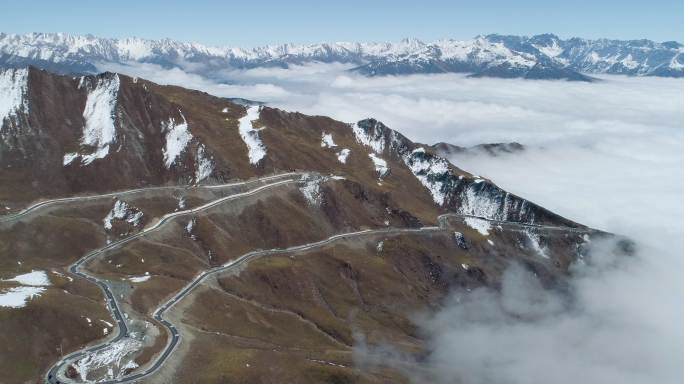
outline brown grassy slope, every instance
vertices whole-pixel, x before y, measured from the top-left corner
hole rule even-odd
[[[419,359],[425,348],[425,341],[414,323],[416,316],[434,311],[449,292],[483,286],[498,287],[502,273],[512,263],[518,263],[535,273],[545,285],[561,284],[569,264],[576,256],[575,250],[585,242],[581,234],[558,231],[539,231],[541,241],[548,252],[548,258],[542,256],[529,244],[526,232],[515,226],[492,227],[487,237],[457,220],[450,220],[450,229],[433,234],[377,235],[337,242],[333,245],[303,253],[270,256],[255,260],[239,271],[222,274],[186,299],[187,303],[180,306],[177,315],[182,317],[183,332],[192,333],[191,355],[181,354],[172,358],[175,378],[182,382],[213,383],[231,377],[236,382],[271,382],[282,376],[303,384],[339,380],[343,382],[400,382],[396,371],[390,375],[377,366],[362,371],[352,357],[352,346],[359,344],[359,334],[371,346],[388,345]],[[468,246],[464,249],[456,242],[452,231],[462,232]]]
[[[223,275],[212,288],[202,290],[184,313],[185,326],[198,340],[193,343],[193,350],[201,351],[197,358],[185,357],[176,373],[179,381],[205,383],[220,382],[221,378],[231,376],[238,382],[271,382],[285,376],[294,382],[397,382],[396,372],[392,381],[377,371],[366,372],[355,370],[351,351],[355,341],[354,332],[361,332],[372,342],[383,340],[412,353],[423,348],[409,315],[418,310],[424,310],[435,304],[446,292],[446,284],[434,275],[434,265],[438,263],[444,267],[444,276],[458,266],[459,256],[446,239],[406,236],[384,239],[388,248],[378,254],[376,244],[383,237],[375,237],[369,242],[358,240],[289,258],[285,255],[261,259],[253,262],[238,275]],[[219,343],[206,342],[204,335],[212,335]]]

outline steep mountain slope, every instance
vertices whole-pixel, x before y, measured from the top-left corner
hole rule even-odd
[[[351,124],[255,105],[244,105],[203,93],[112,73],[72,78],[33,68],[0,71],[0,240],[0,324],[4,330],[0,366],[8,383],[43,380],[50,382],[221,382],[230,377],[249,382],[291,381],[296,382],[401,382],[407,378],[398,370],[384,367],[356,370],[353,354],[361,336],[370,345],[390,342],[406,353],[418,356],[427,348],[414,324],[416,311],[434,311],[452,290],[499,285],[504,268],[516,262],[533,271],[547,287],[561,284],[573,262],[592,256],[587,245],[610,235],[584,227],[499,188],[490,181],[465,172],[438,155],[433,147],[416,143],[372,118]],[[39,286],[27,285],[25,276],[46,273]]]
[[[63,34],[33,34],[23,35],[0,34],[0,67],[24,67],[31,65],[63,73],[95,73],[98,63],[154,63],[168,68],[178,67],[210,77],[218,70],[284,66],[317,62],[337,62],[355,65],[354,71],[370,76],[457,72],[483,76],[537,79],[563,79],[577,81],[592,81],[586,74],[621,74],[634,76],[684,77],[684,46],[676,42],[659,43],[648,40],[593,40],[574,38],[563,40],[554,35],[518,36],[486,35],[463,41],[449,39],[426,43],[413,39],[406,39],[396,43],[327,43],[304,45],[289,44],[248,49],[208,47],[200,44],[175,42],[171,40],[117,39],[106,39],[89,36],[75,36]]]

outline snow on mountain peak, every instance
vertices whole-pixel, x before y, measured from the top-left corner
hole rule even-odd
[[[578,73],[618,73],[632,75],[673,76],[684,77],[684,70],[674,58],[684,51],[684,46],[675,42],[659,43],[647,40],[570,39],[564,40],[552,34],[531,36],[481,35],[469,40],[444,39],[433,42],[424,42],[414,38],[407,38],[397,42],[340,42],[309,44],[281,44],[251,48],[215,47],[194,43],[177,42],[169,39],[151,40],[137,38],[111,39],[64,34],[33,33],[24,35],[0,34],[0,65],[44,65],[48,63],[61,64],[60,70],[70,73],[95,72],[99,63],[161,62],[193,72],[207,73],[219,69],[245,69],[263,66],[302,64],[313,62],[337,62],[357,65],[359,69],[371,64],[370,69],[358,71],[367,75],[451,72],[484,73],[488,76],[524,77],[527,69],[536,68],[535,78],[558,78],[579,79],[583,77],[568,75],[568,71]]]

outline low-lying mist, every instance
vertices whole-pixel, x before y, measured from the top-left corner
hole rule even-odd
[[[485,143],[518,141],[527,147],[520,153],[492,156],[482,153],[466,153],[450,158],[455,165],[492,180],[502,187],[583,224],[630,237],[638,243],[634,257],[615,257],[606,244],[596,244],[588,263],[575,265],[565,293],[543,290],[535,277],[514,264],[506,273],[501,290],[478,289],[471,292],[454,292],[439,313],[421,317],[420,327],[429,342],[430,351],[419,363],[387,346],[365,346],[360,336],[357,354],[361,361],[396,365],[420,382],[493,384],[504,383],[680,383],[684,364],[684,203],[684,79],[605,77],[597,83],[487,79],[470,79],[460,75],[420,75],[401,77],[365,78],[349,74],[343,65],[311,65],[289,69],[262,69],[216,73],[212,80],[179,70],[165,70],[151,64],[132,67],[103,65],[104,69],[137,75],[160,83],[181,85],[219,95],[264,101],[284,109],[331,116],[349,122],[373,116],[417,141],[428,143],[444,141],[463,146]]]

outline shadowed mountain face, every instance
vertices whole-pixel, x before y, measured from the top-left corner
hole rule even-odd
[[[396,43],[326,43],[306,45],[287,44],[250,49],[209,47],[198,44],[176,42],[171,40],[107,39],[85,36],[34,33],[23,35],[0,34],[0,67],[17,68],[33,65],[45,69],[62,73],[95,73],[97,63],[153,63],[168,68],[176,67],[210,77],[218,70],[243,69],[265,67],[282,67],[317,62],[329,63],[336,62],[355,65],[353,71],[369,76],[439,73],[469,73],[476,77],[490,77],[540,79],[562,79],[572,81],[592,81],[591,74],[619,74],[636,76],[684,77],[684,47],[678,42],[657,43],[649,40],[563,39],[549,33],[530,37],[494,35],[480,36],[470,40],[443,40],[427,43],[414,39],[406,39]]]
[[[22,382],[52,375],[63,382],[127,378],[139,374],[143,382],[220,382],[230,376],[244,382],[399,382],[407,380],[402,372],[386,367],[356,370],[353,352],[361,334],[365,344],[392,343],[404,353],[420,356],[427,348],[414,322],[416,313],[435,310],[452,290],[485,286],[498,287],[503,271],[514,262],[532,271],[547,288],[560,285],[573,262],[590,255],[588,243],[610,236],[584,227],[464,171],[438,154],[446,148],[417,144],[373,118],[351,124],[216,97],[203,93],[112,73],[72,78],[30,68],[0,71],[0,209],[6,214],[0,217],[0,323],[3,330],[0,372],[13,372],[8,382]],[[27,284],[25,274],[46,273],[39,286]],[[9,303],[6,295],[24,292],[23,301]],[[102,344],[102,350],[83,350],[87,343]],[[74,351],[81,351],[63,360],[59,357]],[[181,334],[182,344],[172,343]]]

